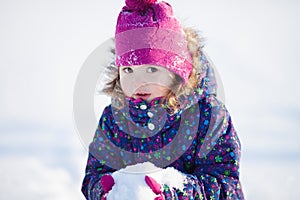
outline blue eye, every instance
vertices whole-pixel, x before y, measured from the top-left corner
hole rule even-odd
[[[132,73],[133,71],[130,67],[126,67],[122,69],[124,70],[123,71],[126,73]]]
[[[156,72],[157,70],[158,72],[158,69],[154,67],[149,67],[148,69],[147,67],[147,72],[152,73]]]

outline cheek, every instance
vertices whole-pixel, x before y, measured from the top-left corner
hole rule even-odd
[[[170,73],[163,73],[159,74],[159,76],[155,77],[156,83],[158,83],[158,84],[163,86],[169,88],[173,85],[174,80],[173,76],[170,75]]]
[[[164,88],[164,95],[166,95],[172,90],[170,88]]]
[[[160,95],[166,95],[172,90],[168,87],[162,86],[158,86],[154,88],[152,88],[152,92],[153,90],[155,94],[156,93]]]
[[[127,96],[131,96],[133,92],[133,88],[131,83],[129,79],[124,77],[121,78],[120,76],[120,85],[122,90],[126,97]]]

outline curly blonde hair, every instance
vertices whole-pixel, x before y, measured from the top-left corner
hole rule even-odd
[[[171,87],[171,91],[163,98],[162,98],[160,103],[163,104],[165,102],[164,106],[167,108],[170,114],[175,114],[180,108],[179,96],[184,95],[189,95],[195,88],[198,83],[199,79],[201,62],[199,58],[201,54],[203,46],[203,39],[200,35],[199,32],[192,28],[184,28],[185,35],[187,40],[188,48],[192,56],[193,62],[193,68],[188,80],[184,86],[182,83],[182,79],[179,75],[175,75],[175,79]],[[106,82],[104,86],[100,92],[109,96],[112,97],[115,106],[121,109],[124,105],[124,94],[120,85],[120,81],[118,68],[113,61],[106,69],[106,73],[109,77]],[[115,49],[111,49],[111,53],[115,56]]]

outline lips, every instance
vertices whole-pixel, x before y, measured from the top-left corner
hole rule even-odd
[[[141,98],[145,100],[152,94],[150,93],[137,93],[135,94],[136,98]]]

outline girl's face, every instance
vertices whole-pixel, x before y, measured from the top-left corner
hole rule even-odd
[[[141,98],[149,102],[157,97],[164,97],[170,92],[172,83],[175,79],[175,75],[168,70],[162,67],[151,65],[143,65],[139,66],[121,66],[119,69],[120,81],[121,87],[125,95],[125,96],[134,98],[135,99]]]

